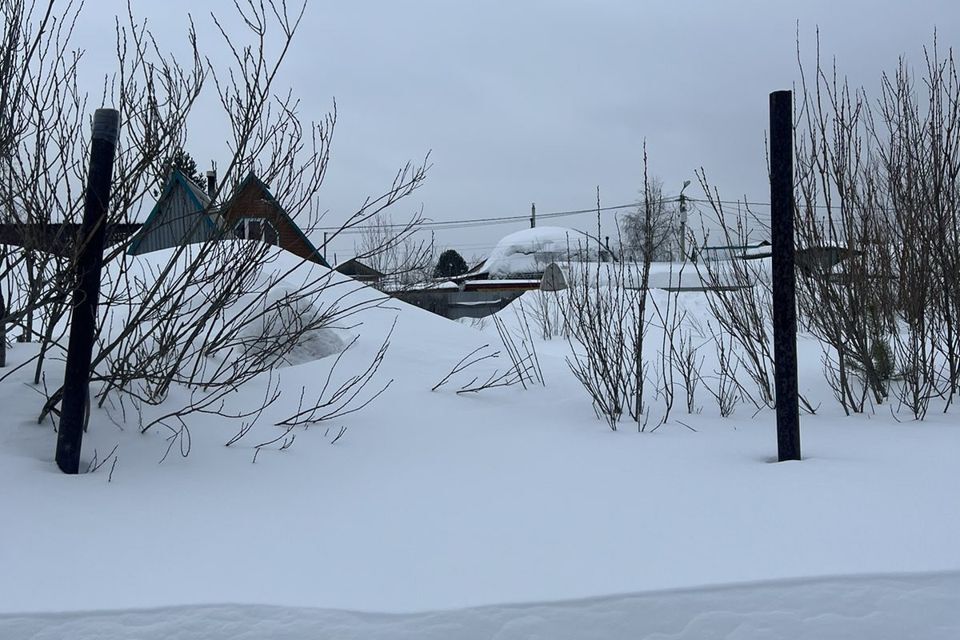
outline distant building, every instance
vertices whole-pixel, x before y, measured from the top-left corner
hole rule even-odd
[[[136,234],[131,238],[128,253],[132,255],[138,255],[185,244],[204,242],[218,237],[220,233],[217,215],[211,208],[211,200],[207,193],[177,169],[173,169],[163,187],[160,197],[147,218]]]
[[[548,265],[552,263],[587,262],[615,262],[615,256],[605,244],[580,231],[568,228],[544,226],[516,231],[502,238],[484,261],[467,272],[452,279],[456,282],[485,279],[522,280],[539,279]]]
[[[358,281],[376,285],[384,276],[384,274],[354,258],[332,267],[335,271],[348,276]]]
[[[251,172],[240,184],[220,211],[220,217],[226,231],[238,239],[259,240],[278,246],[295,255],[325,266],[329,266],[323,257],[270,192],[266,185]]]
[[[233,239],[257,240],[278,246],[295,255],[328,267],[323,257],[270,192],[267,186],[252,172],[241,182],[222,206],[212,204],[211,195],[215,176],[207,176],[211,183],[206,191],[178,170],[173,169],[165,184],[159,199],[141,228],[132,238],[128,253],[134,255],[195,243],[199,243],[217,239]]]

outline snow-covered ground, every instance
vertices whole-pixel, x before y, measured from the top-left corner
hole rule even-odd
[[[576,601],[562,601],[392,615],[332,610],[250,605],[202,605],[143,610],[107,611],[59,614],[0,614],[0,637],[44,639],[111,640],[141,639],[218,640],[272,639],[277,640],[450,640],[528,640],[535,637],[552,640],[579,640],[585,638],[649,638],[681,640],[739,639],[816,640],[899,640],[917,638],[952,640],[960,635],[960,573],[945,574],[849,577],[762,583],[716,588],[601,597]]]
[[[56,437],[49,423],[35,424],[42,397],[24,370],[0,386],[0,638],[178,637],[659,638],[960,638],[960,475],[955,464],[960,441],[955,415],[932,415],[923,423],[896,421],[885,406],[870,415],[845,418],[822,384],[817,346],[805,338],[800,389],[823,404],[817,416],[803,416],[804,461],[771,465],[776,450],[774,414],[742,407],[730,418],[720,418],[709,397],[700,396],[701,414],[682,413],[653,433],[613,432],[598,420],[564,360],[568,347],[562,339],[538,343],[547,386],[458,395],[452,385],[429,391],[468,351],[497,339],[490,325],[480,331],[393,301],[391,308],[366,311],[358,343],[342,358],[343,376],[370,361],[395,318],[398,322],[379,379],[396,381],[365,411],[299,432],[291,448],[263,450],[252,464],[254,445],[280,434],[271,422],[297,404],[299,387],[325,378],[333,358],[307,361],[275,371],[285,392],[256,429],[237,445],[223,447],[238,427],[207,415],[191,419],[192,453],[165,458],[166,436],[117,425],[96,410],[84,442],[85,461],[117,447],[117,467],[75,477],[60,475],[52,461]],[[11,367],[29,356],[30,346],[14,345]],[[802,581],[730,587],[737,583],[798,578]],[[485,360],[472,376],[504,364]],[[249,388],[250,398],[263,394],[264,381]],[[331,444],[342,425],[347,434]],[[691,310],[704,307],[688,296]]]

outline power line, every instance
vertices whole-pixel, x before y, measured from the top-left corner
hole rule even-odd
[[[412,226],[417,230],[427,230],[438,231],[467,229],[522,222],[529,223],[530,218],[529,213],[515,215],[457,219],[440,221],[428,220]],[[347,228],[337,227],[310,227],[304,231],[333,231],[340,235],[355,235],[371,229],[396,229],[401,230],[411,228],[410,223],[386,223],[382,224],[362,224]],[[712,204],[742,207],[760,206],[769,207],[769,203],[746,200],[729,200],[709,199],[684,196],[686,203],[710,205]],[[590,208],[555,211],[537,214],[538,219],[552,219],[598,213],[598,208]],[[724,211],[724,215],[730,215],[735,218],[753,220],[763,229],[769,229],[769,224],[752,212],[740,210]],[[646,202],[642,200],[630,203],[600,207],[599,212],[618,211],[642,207]],[[453,243],[442,243],[472,251],[495,248],[496,244],[482,243]],[[696,212],[714,224],[724,226],[711,206],[696,208]],[[662,198],[661,203],[677,203],[682,198],[678,195]]]
[[[414,225],[417,229],[430,230],[452,230],[513,223],[522,221],[529,222],[529,214],[521,215],[462,219],[440,221],[428,220]],[[644,205],[644,200],[632,203],[595,208],[559,211],[537,214],[538,219],[551,219],[571,216],[636,208]],[[316,231],[338,232],[342,234],[351,234],[360,233],[370,229],[405,229],[410,227],[410,223],[387,223],[374,225],[368,224],[352,226],[347,228],[339,227],[328,227],[314,226],[303,230],[307,232]],[[672,196],[661,201],[665,203],[679,202],[679,196]]]
[[[528,223],[531,216],[527,213],[514,215],[446,220],[426,220],[412,226],[418,230],[457,230],[523,222]],[[406,229],[411,227],[410,223],[385,223],[383,224],[360,224],[345,228],[341,226],[316,226],[305,228],[305,232],[321,231],[336,232],[340,235],[359,234],[372,229]],[[695,204],[736,206],[741,207],[770,207],[770,203],[757,201],[709,199],[684,196],[686,202]],[[597,214],[598,208],[590,208],[537,213],[538,219],[552,219],[589,214]],[[612,206],[600,207],[599,213],[643,207],[644,200]],[[770,225],[752,212],[735,211],[730,213],[739,219],[751,219],[765,228]],[[719,218],[708,210],[698,212],[715,223],[720,224]],[[671,196],[662,199],[662,203],[675,203],[680,201],[680,196]],[[813,206],[818,209],[830,209],[830,205],[818,204]]]
[[[712,202],[717,204],[750,207],[770,207],[771,203],[765,202],[742,200],[726,200],[714,199]],[[841,204],[809,204],[805,202],[800,202],[805,207],[809,206],[816,209],[825,210],[835,210],[840,208]],[[890,212],[898,210],[894,207],[884,206],[878,206],[868,207],[864,204],[864,208],[870,208],[876,210]],[[712,204],[710,199],[687,197],[686,201],[705,204]]]

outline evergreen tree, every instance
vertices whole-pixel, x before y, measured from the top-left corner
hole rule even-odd
[[[162,189],[172,170],[177,169],[186,177],[192,181],[200,188],[205,190],[206,186],[204,174],[199,169],[197,163],[188,152],[182,149],[178,149],[163,163],[161,175],[157,176],[159,185],[154,192],[156,197],[160,197]]]
[[[455,249],[448,249],[441,254],[439,258],[433,274],[435,278],[448,278],[462,275],[468,271],[468,267],[462,256]]]

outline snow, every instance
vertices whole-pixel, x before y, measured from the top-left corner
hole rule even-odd
[[[240,333],[243,339],[257,345],[264,336],[273,337],[283,335],[287,328],[299,322],[307,322],[319,311],[316,307],[312,307],[303,300],[297,299],[295,289],[283,286],[273,286],[260,304],[264,311],[263,316],[243,328]],[[332,328],[321,328],[308,331],[303,335],[284,358],[284,364],[295,365],[321,359],[341,352],[348,345],[341,331]]]
[[[707,288],[711,280],[711,272],[716,275],[716,284],[734,286],[741,284],[735,276],[736,272],[733,261],[714,261],[709,268],[703,263],[677,262],[652,262],[648,276],[648,289],[668,289],[697,290]],[[641,264],[633,262],[628,263],[585,261],[554,263],[560,271],[566,283],[581,283],[593,288],[619,285],[631,289],[639,289],[642,282],[643,268]],[[770,280],[771,260],[756,259],[749,262],[739,261],[739,272],[745,275],[749,281],[756,282],[762,279]],[[527,282],[516,280],[507,280],[503,282]]]
[[[865,638],[872,640],[898,640],[923,637],[927,640],[954,640],[960,633],[960,573],[926,575],[870,576],[750,584],[721,588],[625,595],[590,599],[391,615],[333,610],[280,607],[228,605],[180,607],[146,610],[88,612],[71,614],[0,615],[0,637],[45,639],[52,638],[127,640],[134,631],[139,640],[241,640],[261,638],[280,640],[312,639],[479,640],[494,638],[500,640],[610,638],[654,638],[680,640],[738,639],[819,640]]]
[[[440,282],[431,282],[418,285],[415,290],[422,290],[426,291],[431,290],[451,290],[456,291],[460,289],[459,285],[457,283],[450,281],[442,281]]]
[[[561,227],[544,226],[514,232],[502,238],[491,252],[484,265],[483,269],[493,278],[522,274],[540,273],[551,262],[566,262],[569,255],[578,255],[589,248],[596,256],[596,241],[589,241],[583,232]]]
[[[168,444],[163,433],[142,433],[115,410],[95,410],[84,443],[84,462],[117,448],[117,466],[74,477],[61,476],[52,462],[55,436],[50,423],[35,423],[44,388],[32,385],[24,368],[0,385],[0,515],[0,637],[364,637],[549,638],[582,637],[739,638],[958,637],[960,578],[960,476],[955,472],[960,435],[953,415],[932,415],[924,423],[899,423],[885,406],[870,415],[844,417],[821,380],[818,345],[807,336],[801,342],[801,391],[823,405],[816,416],[803,416],[803,462],[770,464],[776,448],[773,412],[742,408],[725,420],[702,393],[700,414],[681,413],[654,433],[612,432],[599,420],[564,362],[570,348],[563,339],[537,342],[547,386],[459,395],[446,387],[429,391],[465,354],[484,344],[497,344],[493,326],[480,331],[392,300],[387,307],[365,311],[334,380],[342,380],[368,364],[395,320],[397,324],[377,380],[394,384],[367,409],[328,424],[298,430],[292,447],[266,447],[252,464],[254,446],[282,433],[273,423],[296,408],[301,387],[322,384],[334,360],[328,347],[270,373],[284,393],[244,441],[224,447],[239,426],[205,414],[191,417],[191,454],[163,456]],[[245,407],[262,397],[269,381],[263,378],[229,402]],[[378,293],[332,273],[337,298],[352,286],[359,297]],[[33,345],[14,344],[2,376],[29,357]],[[680,294],[692,316],[704,318],[703,293]],[[482,362],[464,380],[504,366],[502,359]],[[516,302],[500,314],[513,327]],[[283,284],[295,289],[303,276],[298,271]],[[51,366],[46,385],[55,388],[57,366]],[[787,580],[757,586],[730,584]],[[331,445],[341,426],[348,432]]]
[[[504,286],[529,286],[538,285],[540,281],[539,279],[527,279],[512,278],[508,279],[489,279],[473,281],[469,280],[465,282],[465,286],[487,286],[491,287]]]
[[[635,263],[608,263],[586,262],[558,265],[567,283],[585,283],[591,287],[609,287],[615,282],[632,289],[640,288],[642,281],[642,265]],[[673,262],[651,262],[648,278],[648,288],[655,289],[683,288],[698,289],[705,287],[704,281],[708,276],[705,269],[698,270],[697,265],[689,263]],[[717,270],[724,273],[724,266],[720,265]]]

